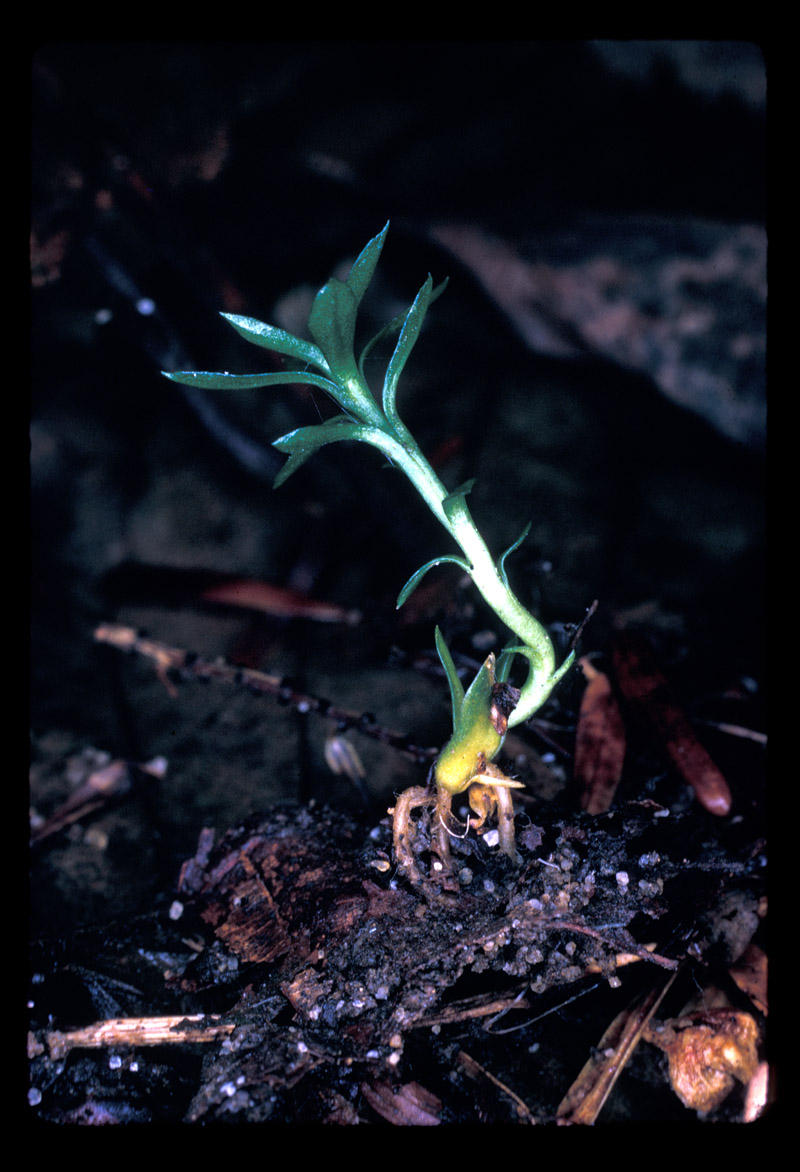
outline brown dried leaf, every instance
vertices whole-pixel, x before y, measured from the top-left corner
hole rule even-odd
[[[262,580],[238,578],[221,582],[202,590],[201,597],[206,601],[242,608],[285,618],[306,618],[321,622],[343,622],[349,625],[357,624],[361,617],[358,611],[346,609],[334,604],[314,599],[298,591],[273,585]]]
[[[418,1126],[434,1126],[440,1123],[438,1115],[442,1107],[441,1101],[434,1095],[415,1081],[399,1086],[386,1082],[365,1082],[361,1088],[364,1097],[376,1112],[393,1125]]]
[[[748,996],[759,1011],[767,1017],[768,1011],[768,961],[767,956],[759,946],[751,943],[745,952],[737,961],[734,967],[730,971],[731,976],[739,988]]]
[[[674,698],[666,680],[655,663],[645,642],[637,635],[625,632],[616,637],[614,652],[614,664],[616,679],[626,700],[656,736],[676,769],[692,787],[702,805],[712,813],[722,816],[730,812],[731,794],[726,780],[696,736],[689,720]]]
[[[625,731],[618,705],[608,677],[594,668],[587,656],[578,660],[588,684],[581,701],[574,756],[574,777],[580,788],[582,809],[591,814],[604,813],[610,808],[622,773],[626,747]]]

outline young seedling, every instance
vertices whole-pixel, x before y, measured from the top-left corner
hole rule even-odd
[[[512,860],[515,856],[513,811],[510,790],[521,785],[505,776],[493,762],[503,743],[507,729],[525,722],[539,709],[573,662],[573,651],[557,668],[555,651],[547,631],[511,591],[505,568],[506,559],[523,542],[531,526],[495,561],[475,524],[466,501],[474,479],[451,491],[442,484],[397,412],[398,383],[431,304],[447,284],[434,287],[430,274],[409,309],[395,317],[368,342],[357,360],[354,351],[357,312],[375,271],[387,234],[389,224],[363,248],[345,281],[333,277],[316,295],[307,325],[312,342],[248,317],[222,314],[245,340],[282,356],[288,368],[277,373],[243,374],[196,372],[165,373],[172,381],[210,389],[254,389],[286,384],[312,385],[325,391],[342,410],[323,424],[301,427],[275,440],[273,445],[289,457],[274,481],[277,488],[321,447],[335,441],[353,440],[371,444],[403,472],[462,552],[443,554],[417,569],[399,593],[397,607],[401,607],[433,566],[453,562],[469,575],[484,599],[515,636],[497,660],[490,655],[465,693],[442,634],[436,630],[436,646],[450,685],[454,732],[434,766],[433,788],[413,787],[399,798],[394,809],[394,848],[398,866],[414,881],[422,879],[414,854],[412,811],[425,806],[434,809],[433,845],[445,873],[449,868],[449,836],[455,834],[450,806],[454,796],[466,792],[475,817],[466,825],[481,829],[489,817],[497,816],[500,850]],[[378,342],[399,334],[385,373],[379,405],[365,378],[365,361]],[[528,676],[519,692],[506,683],[516,654],[528,660]]]

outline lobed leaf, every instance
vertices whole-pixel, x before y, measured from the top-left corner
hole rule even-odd
[[[353,351],[358,300],[349,286],[336,278],[332,278],[317,294],[313,303],[309,319],[309,331],[322,352],[329,366],[339,380],[346,382],[358,374]]]
[[[388,365],[384,381],[383,396],[383,407],[386,417],[396,422],[396,391],[398,382],[408,358],[416,342],[430,303],[433,286],[430,274],[405,317],[397,344]]]
[[[319,449],[327,444],[344,440],[359,440],[370,442],[370,436],[375,434],[374,430],[353,421],[343,414],[328,420],[322,424],[298,428],[274,441],[273,444],[278,450],[289,454],[290,458],[275,478],[274,487],[278,487]]]
[[[301,339],[281,329],[269,325],[253,318],[224,313],[220,315],[227,320],[242,337],[256,345],[274,352],[291,357],[303,363],[312,363],[328,374],[332,373],[321,350],[310,342]]]
[[[360,303],[373,277],[386,237],[389,227],[388,221],[382,231],[369,242],[358,256],[352,267],[346,283],[355,298],[357,308]]]
[[[365,345],[360,355],[358,363],[360,372],[363,378],[365,360],[374,348],[385,338],[399,331],[408,317],[409,311],[403,310],[377,332]],[[447,278],[432,290],[428,303],[428,309],[441,294],[449,283]]]
[[[165,377],[176,383],[208,389],[222,389],[241,390],[254,389],[283,384],[314,385],[324,390],[335,399],[340,396],[340,389],[329,379],[315,373],[304,371],[286,371],[255,374],[238,375],[225,372],[161,372]]]

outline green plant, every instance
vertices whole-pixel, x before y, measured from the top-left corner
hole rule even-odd
[[[522,604],[510,588],[505,566],[507,558],[523,542],[531,526],[495,561],[478,530],[466,503],[473,479],[450,492],[441,482],[398,414],[397,386],[432,302],[443,291],[446,281],[435,288],[429,275],[410,308],[393,319],[368,342],[357,361],[354,350],[357,312],[375,271],[388,231],[389,224],[363,248],[345,281],[333,278],[315,296],[308,323],[311,342],[246,316],[223,315],[245,340],[282,356],[287,368],[276,373],[244,374],[197,372],[166,373],[173,381],[211,389],[253,389],[293,383],[315,386],[325,391],[342,411],[322,424],[298,428],[273,442],[289,458],[274,481],[277,488],[321,447],[334,441],[355,440],[374,446],[406,475],[462,553],[448,553],[427,562],[410,577],[397,598],[400,608],[433,566],[453,562],[468,574],[490,607],[516,636],[497,659],[490,654],[466,693],[440,631],[436,632],[437,648],[448,678],[452,702],[453,734],[438,759],[434,771],[434,790],[414,786],[399,799],[394,810],[395,850],[399,866],[413,879],[421,878],[414,856],[412,810],[425,805],[435,807],[434,843],[444,871],[449,863],[450,806],[453,796],[466,791],[479,828],[491,814],[498,814],[500,850],[514,858],[513,808],[509,790],[517,785],[492,764],[509,728],[524,722],[536,712],[571,665],[574,652],[557,668],[555,650],[546,629]],[[365,377],[365,360],[379,342],[396,334],[397,340],[386,369],[380,403],[374,397]],[[517,654],[528,660],[528,676],[519,692],[507,685],[512,662]]]

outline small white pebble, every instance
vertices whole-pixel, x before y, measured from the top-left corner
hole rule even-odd
[[[618,886],[623,887],[627,887],[629,883],[629,876],[627,872],[623,871],[618,871],[615,876]]]
[[[120,1056],[112,1054],[109,1058],[109,1062],[108,1064],[110,1069],[117,1069],[121,1068],[122,1064],[122,1060]]]
[[[181,901],[175,900],[170,906],[168,914],[171,920],[176,921],[180,919],[184,912],[184,906]]]

